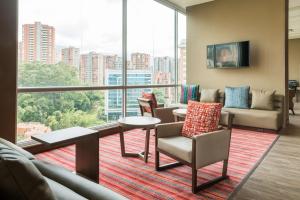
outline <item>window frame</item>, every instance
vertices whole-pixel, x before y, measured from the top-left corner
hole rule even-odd
[[[17,94],[28,93],[60,92],[83,91],[99,91],[114,90],[119,89],[117,90],[122,90],[122,116],[125,117],[127,112],[127,91],[131,89],[135,89],[137,88],[142,89],[149,88],[153,89],[154,88],[175,88],[175,101],[178,102],[178,87],[181,85],[178,82],[178,13],[186,15],[185,9],[181,8],[176,5],[165,0],[151,0],[157,2],[161,4],[162,6],[166,6],[173,10],[174,14],[174,33],[175,31],[174,38],[174,48],[175,70],[175,84],[161,84],[139,85],[127,85],[127,24],[127,0],[122,0],[122,61],[122,85],[118,86],[76,86],[46,87],[21,87],[17,86]]]

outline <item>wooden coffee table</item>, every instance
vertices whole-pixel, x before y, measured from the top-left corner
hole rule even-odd
[[[98,183],[99,181],[99,144],[98,131],[86,128],[78,127],[73,127],[71,128],[64,129],[42,134],[31,136],[32,139],[37,141],[46,145],[54,146],[65,143],[72,144],[76,144],[76,173],[88,178]]]
[[[161,122],[161,120],[157,118],[151,117],[139,116],[141,117],[128,117],[122,118],[118,120],[119,125],[121,128],[120,133],[120,137],[121,153],[122,157],[139,157],[143,158],[146,163],[148,162],[149,147],[150,135],[150,129]],[[126,153],[125,149],[124,136],[124,130],[129,129],[131,128],[145,128],[146,130],[145,146],[145,150],[143,152],[137,153]]]

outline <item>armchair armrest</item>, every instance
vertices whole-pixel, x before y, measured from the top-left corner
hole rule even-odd
[[[181,132],[184,122],[175,122],[177,123],[172,123],[160,124],[156,125],[155,132],[156,130],[156,137],[159,138],[163,138],[168,137],[177,136],[181,135]]]
[[[166,108],[155,108],[154,111],[154,117],[156,117],[160,119],[161,121],[161,123],[170,123],[175,121],[174,115],[173,114],[173,110],[178,108],[176,107],[170,107]]]
[[[227,160],[229,156],[229,152],[231,136],[231,130],[227,129],[222,129],[224,130],[220,130],[195,136],[191,139],[193,139],[193,151],[195,151],[196,167],[197,169],[223,160]]]

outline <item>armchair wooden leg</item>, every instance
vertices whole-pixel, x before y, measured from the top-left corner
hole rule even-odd
[[[158,152],[156,149],[155,154],[155,170],[158,171],[159,171],[160,159],[159,155],[160,156],[159,150]]]
[[[227,173],[228,163],[228,159],[223,161],[223,166],[222,175],[223,177],[227,177]]]
[[[173,163],[167,164],[160,166],[160,153],[159,151],[155,151],[155,170],[157,171],[161,171],[176,167],[180,166],[184,165],[183,164],[179,162],[175,162]]]
[[[197,169],[193,167],[192,168],[192,191],[194,194],[197,193],[198,190],[197,185]]]
[[[159,171],[161,171],[173,168],[180,166],[181,166],[184,164],[179,162],[173,162],[175,163],[166,164],[161,166],[157,166],[156,170]]]
[[[222,176],[216,178],[200,185],[197,185],[197,169],[193,167],[192,168],[192,191],[194,194],[200,191],[201,190],[205,189],[212,186],[213,185],[219,182],[228,178],[227,174],[228,160],[224,160],[223,163],[223,165]]]

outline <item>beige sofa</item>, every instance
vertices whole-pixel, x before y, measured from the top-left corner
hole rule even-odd
[[[271,110],[262,110],[250,109],[251,105],[251,102],[252,96],[250,92],[249,99],[249,109],[227,108],[223,107],[222,111],[226,111],[231,113],[235,115],[234,117],[233,124],[236,125],[243,126],[260,128],[264,129],[279,130],[282,128],[283,122],[284,95],[277,95],[277,93],[274,97],[274,110],[270,111]],[[224,105],[225,100],[225,96],[224,92],[219,92],[218,102],[222,103]],[[187,108],[187,104],[177,104],[173,106],[175,106],[181,108]]]
[[[251,109],[251,101],[252,97],[250,93],[249,98],[249,109],[229,108],[225,108],[223,107],[222,111],[226,111],[231,113],[235,115],[234,116],[233,124],[236,125],[252,127],[267,129],[278,130],[282,129],[283,121],[284,95],[275,95],[274,98],[274,110],[261,110]],[[219,94],[219,100],[224,106],[225,99],[225,95],[222,91]]]

